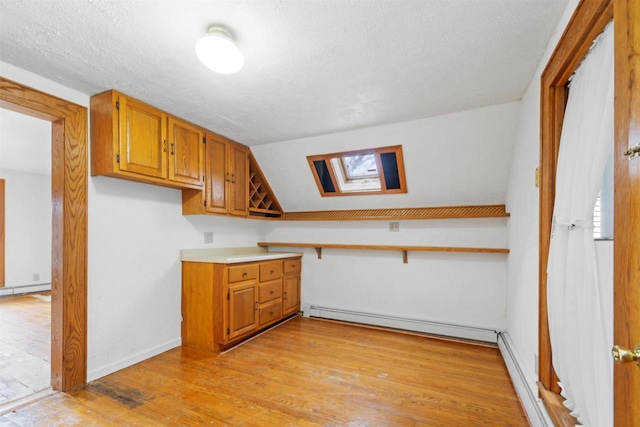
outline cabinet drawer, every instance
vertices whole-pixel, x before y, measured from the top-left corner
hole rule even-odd
[[[255,264],[247,264],[238,266],[228,267],[228,282],[230,283],[242,281],[247,280],[256,279],[258,275],[258,266]]]
[[[274,279],[282,277],[283,263],[280,259],[276,261],[272,261],[268,262],[260,263],[260,282],[268,281]]]
[[[282,283],[279,279],[274,281],[265,283],[259,285],[259,303],[261,304],[281,297],[282,293]]]
[[[261,326],[272,322],[278,320],[282,317],[282,305],[281,300],[277,300],[263,307],[260,307],[259,312],[259,325]]]
[[[284,261],[284,273],[296,273],[300,272],[301,268],[301,260],[299,259],[288,259]]]

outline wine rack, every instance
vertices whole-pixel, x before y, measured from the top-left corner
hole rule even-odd
[[[249,169],[249,216],[277,218],[282,217],[282,209],[269,185],[266,180],[256,160],[250,154]]]

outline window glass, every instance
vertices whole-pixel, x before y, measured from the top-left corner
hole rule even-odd
[[[378,172],[374,153],[368,154],[350,156],[345,156],[341,157],[341,161],[343,169],[348,180],[359,179],[370,177],[378,177]]]

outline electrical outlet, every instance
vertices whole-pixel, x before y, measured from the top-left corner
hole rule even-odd
[[[213,232],[204,232],[204,243],[207,244],[213,243],[214,239],[213,236]]]
[[[40,279],[40,274],[38,273],[34,273],[33,276],[33,281],[39,281]]]
[[[389,222],[389,231],[392,232],[399,232],[399,222]]]

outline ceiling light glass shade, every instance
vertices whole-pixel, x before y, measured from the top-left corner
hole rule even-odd
[[[244,63],[244,56],[231,37],[229,32],[219,27],[211,27],[206,35],[197,41],[195,47],[197,56],[203,64],[216,73],[225,74],[231,74],[240,70]]]

